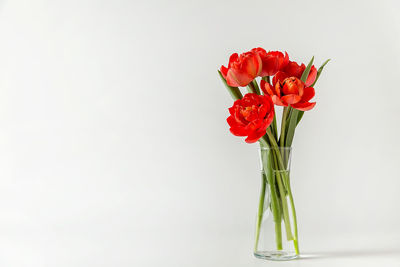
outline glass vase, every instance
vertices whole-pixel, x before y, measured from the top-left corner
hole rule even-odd
[[[256,219],[255,234],[254,255],[258,258],[281,261],[294,259],[299,256],[298,237],[297,222],[293,196],[290,183],[290,168],[292,149],[289,147],[280,147],[274,148],[260,147],[261,171],[261,190],[258,209]]]

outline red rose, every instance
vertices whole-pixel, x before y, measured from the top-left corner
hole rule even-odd
[[[278,80],[282,82],[285,79],[289,77],[295,77],[300,79],[306,67],[304,64],[298,65],[299,64],[293,61],[289,61],[289,63],[278,72],[276,74],[273,78],[273,85],[275,85],[276,84]],[[317,74],[317,70],[314,65],[311,68],[305,84],[307,87],[313,84],[316,78]]]
[[[229,108],[230,115],[227,119],[227,121],[230,126],[230,131],[236,136],[248,136],[245,140],[248,143],[254,143],[266,134],[267,129],[273,120],[274,114],[274,106],[271,98],[267,95],[259,95],[251,93],[247,93],[242,99],[236,100],[231,108]]]
[[[276,51],[271,51],[267,53],[263,48],[255,48],[250,51],[257,52],[261,59],[262,63],[262,70],[260,74],[261,77],[268,76],[272,76],[274,75],[288,64],[289,60],[288,54],[285,51],[285,56],[282,52]]]
[[[220,70],[228,85],[235,87],[243,86],[242,87],[246,86],[255,78],[260,74],[262,65],[260,56],[254,52],[251,51],[244,53],[239,56],[236,52],[230,56],[228,67],[222,66]]]
[[[281,106],[287,106],[289,105],[296,109],[303,111],[306,111],[311,109],[315,106],[315,102],[310,103],[309,101],[313,98],[315,94],[315,90],[311,87],[307,87],[301,80],[296,77],[290,77],[283,80],[282,83],[279,79],[276,83],[275,86],[273,86],[263,80],[262,79],[260,85],[263,92],[271,96],[272,100],[276,105]]]

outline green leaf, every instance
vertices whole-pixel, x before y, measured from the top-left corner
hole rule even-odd
[[[304,82],[306,82],[307,79],[309,74],[312,67],[312,66],[314,59],[314,55],[308,64],[301,77],[301,80]],[[304,111],[297,111],[298,114],[296,120],[295,125],[296,127],[302,118],[304,114]]]
[[[289,105],[287,108],[288,108],[288,112],[287,110],[288,113],[286,117],[286,121],[285,136],[286,136],[288,131],[288,127],[290,119],[290,118],[293,108],[292,109]],[[284,146],[284,145],[285,144],[281,145]]]
[[[253,81],[249,83],[247,89],[248,87],[248,92],[250,93],[254,93],[260,95],[260,90],[256,81],[257,80],[253,80]]]
[[[322,72],[322,71],[325,66],[331,59],[329,59],[325,61],[320,67],[317,72],[317,74],[316,78],[314,82],[311,86],[311,87],[315,87],[314,86],[316,83],[319,77]]]
[[[316,78],[314,82],[310,87],[314,87],[314,86],[316,83],[324,67],[330,60],[331,59],[329,59],[325,61],[319,68],[317,72],[317,74]],[[300,111],[298,116],[297,123],[298,125],[299,123],[302,118],[304,114],[304,111]]]
[[[298,117],[297,120],[297,124],[295,125],[298,125],[304,114],[304,111],[299,111]]]
[[[262,80],[267,81],[265,82],[271,83],[270,80],[270,76],[266,76],[262,77]]]
[[[238,87],[232,87],[228,85],[225,79],[219,70],[218,71],[218,72],[222,81],[226,87],[231,96],[234,100],[237,100],[243,98],[243,97]]]
[[[313,56],[306,68],[303,73],[301,77],[301,81],[306,82],[308,76],[312,66],[314,60],[314,56]]]
[[[292,144],[293,139],[298,118],[299,111],[295,109],[291,108],[291,110],[289,122],[285,144],[286,147],[290,147]]]
[[[277,129],[276,114],[274,110],[274,116],[273,121],[269,127],[271,127],[271,130],[275,138],[277,139],[278,134]]]
[[[281,126],[281,131],[279,141],[280,146],[283,147],[284,145],[285,138],[287,131],[287,126],[286,128],[287,123],[289,120],[289,111],[290,113],[289,107],[284,107],[282,115]]]

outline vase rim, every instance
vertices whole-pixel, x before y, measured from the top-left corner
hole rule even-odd
[[[292,147],[279,147],[275,148],[267,147],[261,147],[260,145],[259,149],[264,151],[267,150],[278,150],[276,149],[283,150],[292,150]]]

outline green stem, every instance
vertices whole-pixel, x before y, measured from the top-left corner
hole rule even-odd
[[[270,80],[270,76],[266,76],[262,77],[262,80],[267,81],[265,82],[271,83]]]
[[[291,109],[289,105],[288,107],[284,107],[282,117],[281,128],[281,132],[279,140],[279,144],[281,148],[281,153],[283,156],[284,162],[286,167],[286,152],[284,148],[285,146],[285,138],[287,131],[286,132],[286,127],[290,110]]]
[[[256,232],[255,242],[254,249],[255,253],[257,251],[259,239],[260,229],[263,215],[264,209],[265,194],[266,188],[266,177],[265,173],[262,173],[262,183],[260,195],[258,211],[257,219]]]
[[[270,141],[271,147],[277,151],[279,151],[279,149],[278,145],[271,132],[269,128],[268,128],[266,132],[267,135]],[[280,153],[276,153],[276,156],[278,164],[277,167],[282,170],[285,170],[284,164],[281,156]]]
[[[225,86],[233,99],[236,100],[241,99],[243,97],[239,89],[240,88],[229,86],[227,83],[225,79],[220,71],[218,71],[220,77]]]
[[[277,250],[282,250],[282,239],[281,220],[281,216],[277,193],[275,189],[275,184],[273,180],[272,169],[272,165],[271,150],[267,151],[261,145],[261,156],[264,174],[267,179],[267,183],[269,186],[271,197],[271,208],[273,216],[275,223],[275,234]],[[255,251],[257,250],[260,231],[261,224],[262,220],[262,215],[261,210],[263,213],[264,205],[265,191],[263,192],[263,187],[260,198],[258,218],[256,232],[256,236]],[[262,202],[262,210],[260,206]]]
[[[259,140],[261,147],[265,147],[268,148],[270,147],[268,139],[264,136],[263,137],[259,139]]]
[[[247,88],[249,93],[254,93],[260,95],[260,90],[257,84],[256,80],[253,80],[253,81],[249,83]]]
[[[277,127],[276,114],[274,109],[274,116],[273,121],[270,127],[272,128],[272,131],[275,138],[277,139],[278,134]]]
[[[268,158],[269,163],[268,168],[270,173],[267,177],[271,194],[272,210],[274,218],[275,224],[275,234],[277,250],[282,250],[282,234],[281,225],[282,215],[281,217],[280,207],[278,199],[278,194],[276,190],[275,189],[275,183],[273,177],[271,164],[272,164],[272,157],[271,150],[268,156]]]
[[[279,141],[281,147],[284,147],[285,138],[286,130],[286,124],[287,118],[289,111],[289,107],[284,107],[282,117],[281,127],[281,131]]]
[[[267,128],[267,134],[269,138],[272,148],[278,153],[274,153],[277,161],[277,165],[278,169],[284,170],[283,174],[286,176],[286,181],[288,192],[289,197],[291,204],[291,209],[293,216],[294,229],[295,235],[294,240],[291,232],[290,224],[290,220],[287,224],[285,220],[286,215],[288,220],[288,209],[285,213],[285,205],[287,209],[287,204],[284,190],[282,182],[280,175],[277,176],[277,180],[279,189],[281,194],[281,201],[283,208],[283,212],[285,224],[287,235],[288,241],[291,236],[294,241],[295,248],[297,254],[299,254],[298,243],[297,217],[296,214],[293,197],[290,186],[290,180],[286,171],[283,161],[279,152],[278,146],[271,133]]]
[[[274,170],[275,175],[278,186],[279,189],[283,213],[283,218],[286,230],[286,234],[287,238],[288,241],[293,240],[293,237],[291,229],[291,225],[289,215],[288,206],[286,196],[286,191],[283,184],[282,177],[281,177],[285,171],[286,170],[281,171],[278,169],[279,170]],[[276,158],[279,151],[280,150],[276,150],[274,154]]]
[[[297,218],[296,213],[293,196],[292,193],[290,183],[290,179],[288,176],[287,185],[288,193],[291,205],[291,210],[293,215],[294,233],[295,237],[294,238],[294,243],[296,254],[299,255],[298,238],[298,237]]]

